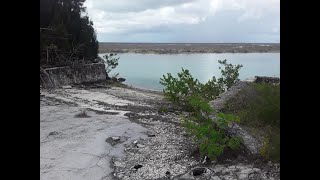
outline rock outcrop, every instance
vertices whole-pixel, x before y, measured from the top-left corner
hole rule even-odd
[[[123,82],[127,80],[124,78],[118,78],[119,83],[120,82]]]
[[[255,81],[253,82],[260,83],[280,83],[280,78],[276,77],[259,76],[255,76]]]
[[[106,80],[107,76],[104,63],[93,63],[91,64],[87,64],[83,65],[80,67],[72,68],[68,66],[62,67],[58,67],[42,69],[42,71],[40,71],[40,85],[44,87],[60,87],[68,85],[85,83],[89,83],[101,81]]]

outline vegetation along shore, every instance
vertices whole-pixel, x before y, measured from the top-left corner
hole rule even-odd
[[[271,53],[280,53],[280,43],[115,43],[99,42],[99,53],[145,53],[166,54],[189,53],[266,53],[264,52]]]

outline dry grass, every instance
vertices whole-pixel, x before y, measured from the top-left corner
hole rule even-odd
[[[263,141],[264,144],[260,152],[265,158],[276,161],[280,161],[280,85],[264,84],[255,84],[255,83],[247,88],[243,89],[233,98],[228,101],[223,112],[234,113],[240,117],[240,124],[244,126],[249,132],[258,138]]]

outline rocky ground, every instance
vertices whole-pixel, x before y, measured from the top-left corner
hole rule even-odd
[[[40,179],[174,179],[280,179],[280,165],[265,162],[257,158],[252,158],[243,155],[226,157],[222,161],[206,162],[200,159],[195,146],[179,123],[179,110],[164,100],[161,94],[119,87],[96,87],[91,88],[81,87],[75,87],[52,90],[40,90]],[[169,112],[159,112],[160,107],[168,108]]]

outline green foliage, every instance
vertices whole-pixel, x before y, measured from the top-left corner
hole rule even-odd
[[[231,114],[218,113],[216,116],[216,120],[215,118],[217,124],[218,124],[220,128],[225,129],[226,129],[228,124],[232,122],[236,122],[238,123],[240,122],[240,118]]]
[[[213,111],[212,107],[208,104],[208,100],[207,102],[200,94],[196,95],[192,95],[188,97],[187,96],[186,110],[187,110],[194,113],[194,115],[202,115],[200,114],[205,113],[207,116],[210,112],[211,114]]]
[[[245,108],[241,109],[238,113],[242,120],[244,124],[256,127],[262,127],[269,126],[280,127],[280,85],[264,84],[253,84],[254,89],[257,94],[256,96],[249,99],[247,104]]]
[[[163,91],[165,95],[168,99],[169,100],[179,105],[185,106],[186,104],[187,97],[196,94],[200,93],[200,89],[201,85],[200,82],[192,77],[189,71],[182,68],[182,72],[178,73],[178,78],[172,77],[171,73],[167,73],[167,76],[163,75],[163,78],[160,78],[160,84],[161,84],[167,87],[163,90]]]
[[[158,111],[160,113],[167,113],[168,111],[169,110],[165,107],[161,106]]]
[[[264,138],[263,145],[260,150],[260,154],[267,159],[270,159],[274,161],[280,161],[280,133],[278,132],[272,132],[274,133],[270,133]]]
[[[119,56],[118,58],[114,57],[115,56],[118,54],[109,53],[111,54],[107,54],[103,56],[105,58],[103,59],[106,65],[106,71],[109,75],[109,72],[113,69],[115,69],[118,65]]]
[[[213,121],[209,116],[214,111],[208,102],[216,98],[220,94],[231,87],[235,83],[239,81],[238,77],[239,73],[238,72],[242,65],[233,66],[232,64],[228,64],[225,59],[224,61],[220,61],[218,62],[226,68],[221,69],[222,76],[218,80],[214,77],[204,84],[201,84],[198,80],[193,78],[189,71],[182,68],[182,71],[177,74],[179,76],[174,77],[169,73],[160,78],[160,82],[165,88],[163,92],[166,98],[170,101],[182,107],[192,115],[188,118],[182,117],[182,123],[186,128],[188,132],[198,144],[201,156],[207,155],[210,159],[214,159],[221,155],[224,151],[224,149],[228,147],[233,150],[237,149],[241,142],[235,137],[231,137],[226,134],[226,129],[229,124],[233,122],[238,122],[240,121],[239,117],[229,114],[218,113]]]
[[[236,150],[240,144],[240,140],[235,137],[230,137],[226,135],[225,129],[225,125],[228,125],[228,123],[234,122],[239,119],[235,116],[230,115],[224,116],[221,115],[219,118],[219,123],[214,123],[211,118],[204,116],[200,116],[200,119],[195,116],[188,118],[182,118],[182,123],[186,128],[188,132],[194,139],[198,143],[201,156],[207,155],[211,159],[215,159],[223,153],[225,148],[229,147],[233,150]]]
[[[224,69],[220,67],[218,68],[222,71],[221,72],[222,77],[218,79],[218,83],[222,85],[223,85],[224,90],[229,90],[231,86],[238,82],[239,81],[238,76],[239,78],[239,70],[244,66],[240,65],[235,65],[235,66],[230,63],[227,63],[227,60],[222,60],[224,61],[219,60],[218,62],[225,67],[224,68]]]
[[[201,84],[198,80],[193,78],[189,71],[182,68],[182,71],[178,73],[178,78],[172,76],[171,73],[167,73],[167,76],[163,75],[160,79],[160,84],[166,87],[163,91],[164,95],[171,101],[179,105],[186,106],[187,97],[201,94],[202,97],[209,101],[214,99],[220,94],[231,87],[231,86],[239,81],[238,77],[239,75],[239,71],[242,65],[235,65],[229,64],[226,60],[222,61],[219,60],[219,63],[225,67],[223,68],[219,67],[221,70],[221,76],[218,80],[214,77],[204,84]]]
[[[241,142],[239,138],[237,137],[231,137],[229,141],[228,142],[228,147],[229,147],[233,150],[237,149],[240,145]]]
[[[40,66],[49,65],[53,66],[68,65],[79,61],[88,62],[92,62],[97,58],[99,45],[96,37],[96,33],[93,27],[93,23],[88,16],[84,15],[86,13],[86,9],[83,5],[86,0],[41,0],[40,3]]]
[[[258,118],[265,124],[267,124],[275,126],[280,127],[280,87],[279,85],[265,84],[256,84],[256,88],[259,94],[260,92],[262,99],[258,100],[255,105],[258,106],[258,104],[260,105],[261,109],[257,108]]]
[[[218,82],[214,76],[213,78],[208,80],[208,82],[202,85],[201,88],[201,92],[203,92],[203,96],[205,99],[212,100],[216,98],[217,96],[223,92],[224,92],[223,84],[222,82],[224,81],[220,81]]]

